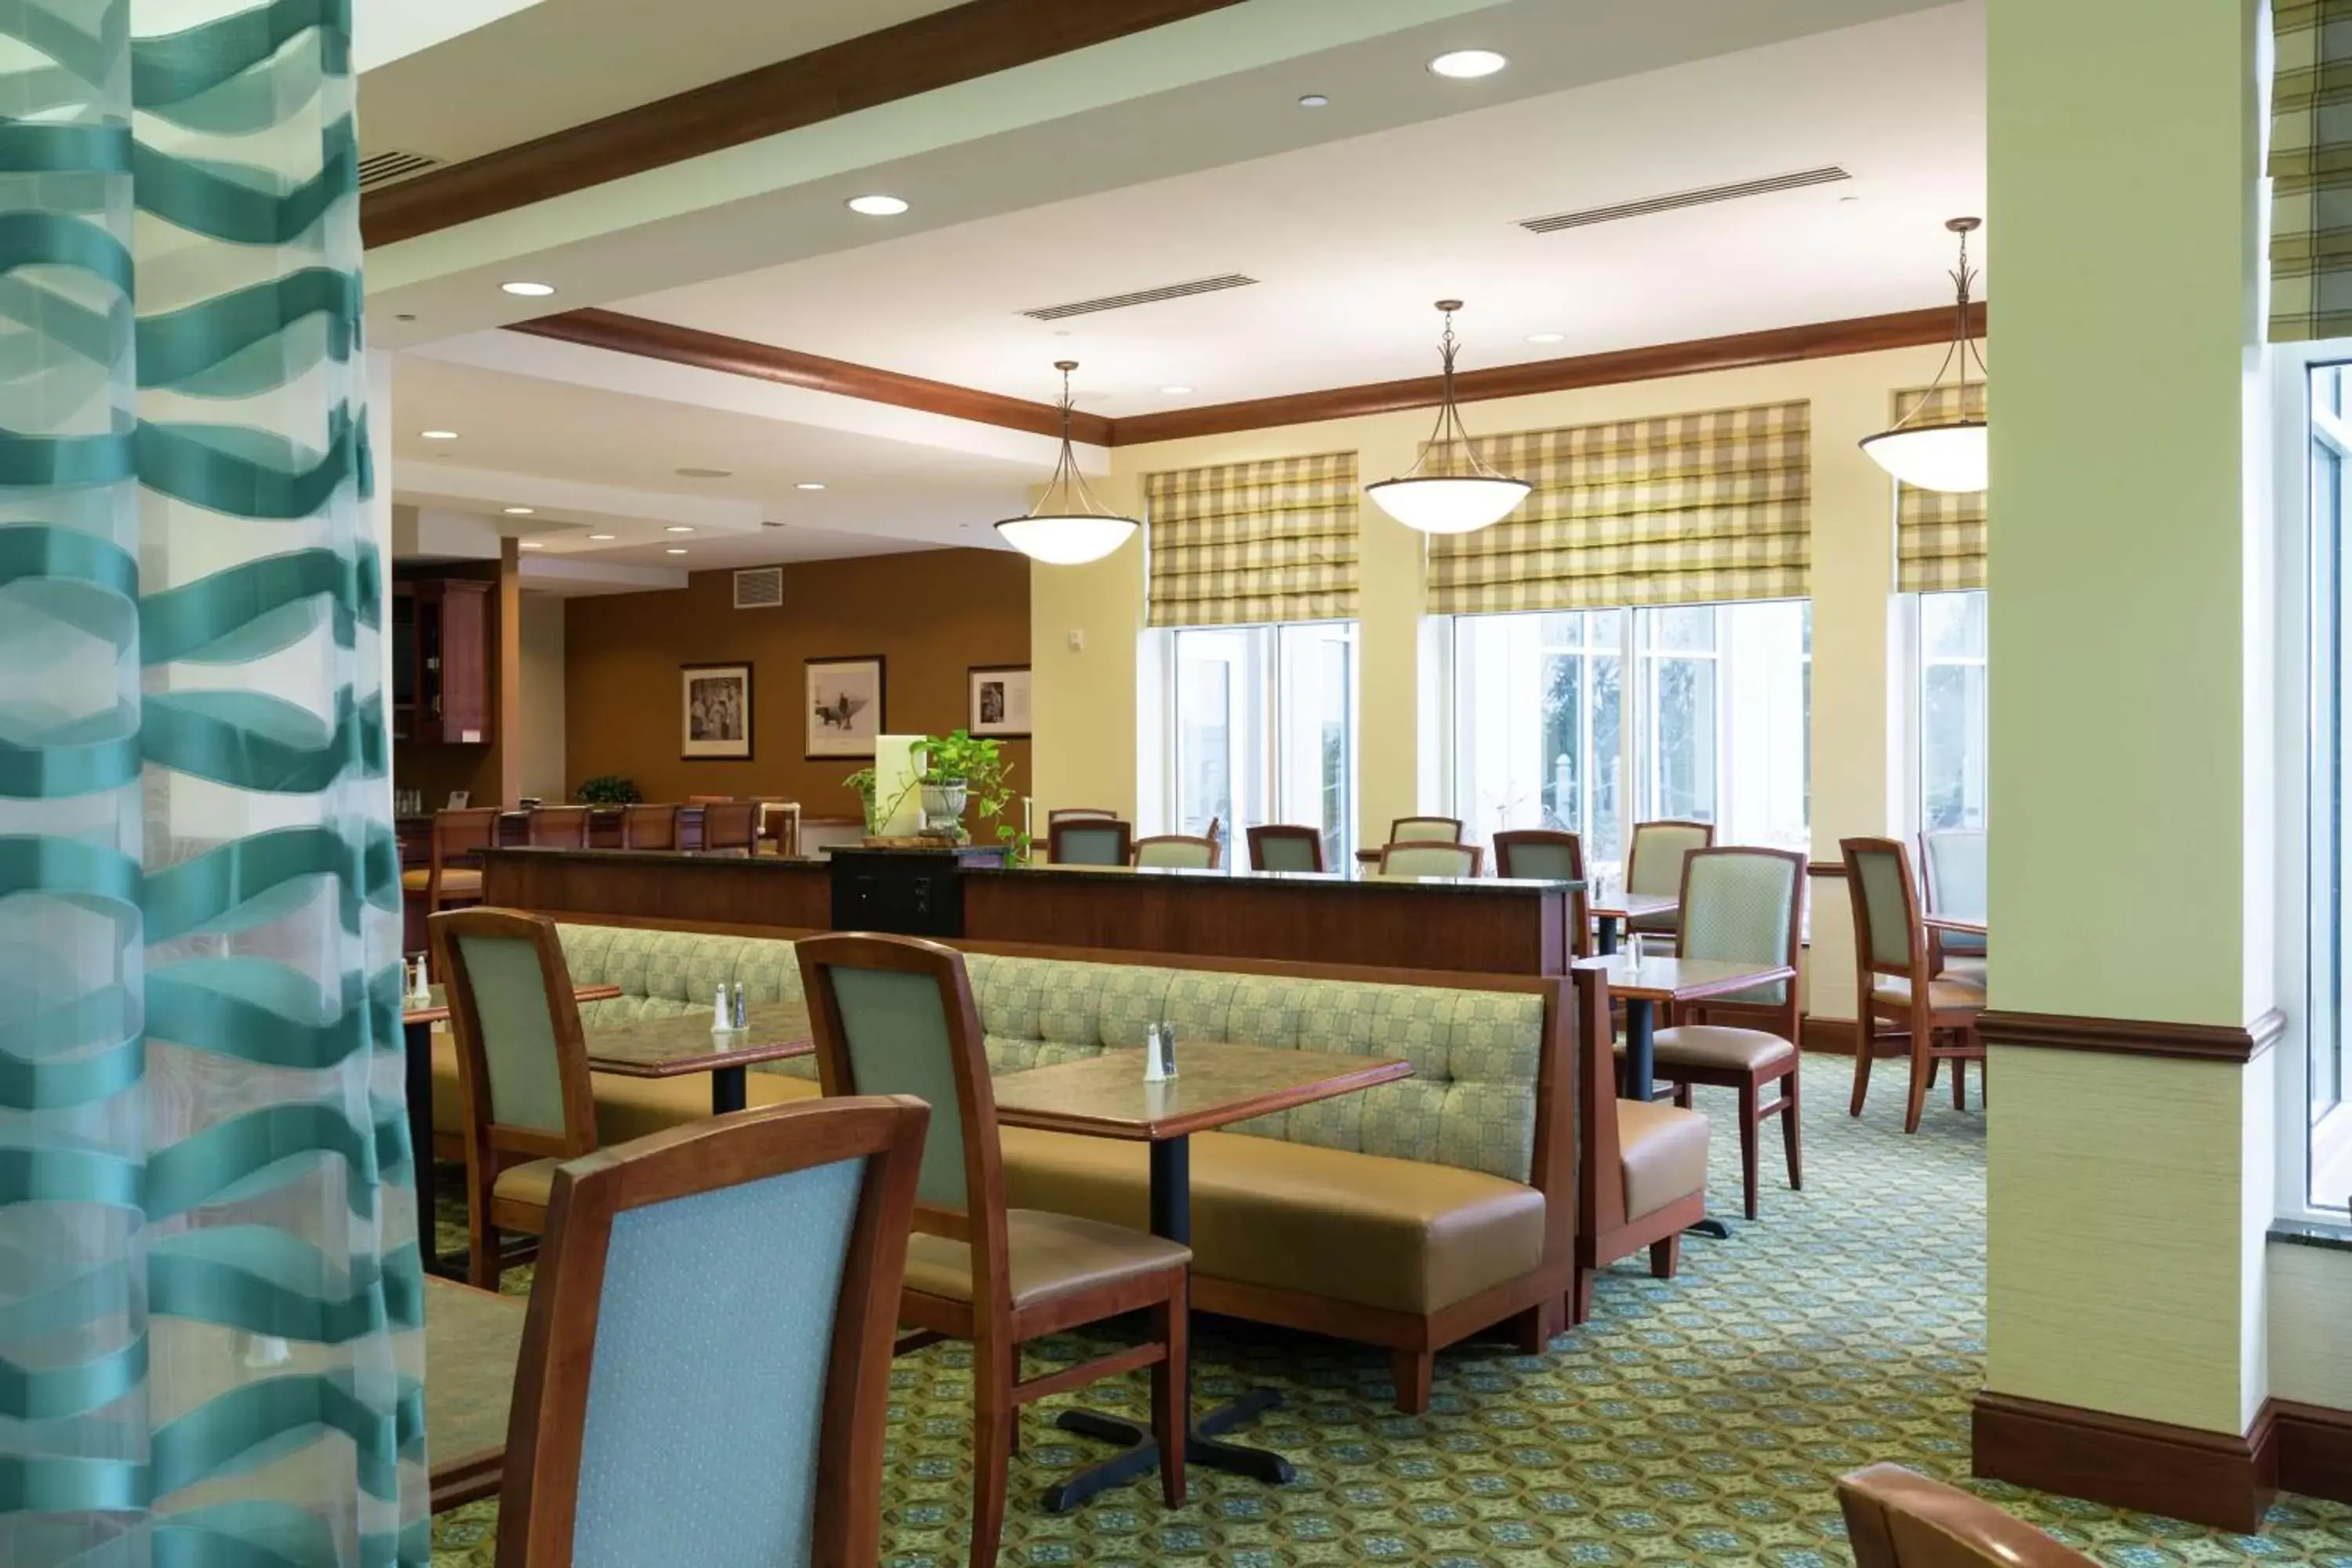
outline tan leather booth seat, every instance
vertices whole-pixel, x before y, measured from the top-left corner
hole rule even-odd
[[[698,1074],[665,1079],[645,1079],[592,1072],[600,1144],[611,1146],[710,1116],[709,1077]],[[433,1121],[436,1140],[461,1140],[464,1134],[460,1081],[454,1037],[444,1032],[436,1032],[433,1048]],[[818,1095],[819,1086],[814,1080],[754,1069],[746,1072],[747,1105],[757,1108]]]
[[[1247,1284],[1312,1293],[1402,1312],[1429,1313],[1535,1269],[1542,1257],[1546,1197],[1537,1189],[1479,1172],[1235,1133],[1207,1132],[1191,1139],[1192,1244],[1196,1274]],[[1140,1230],[1148,1222],[1148,1152],[1142,1143],[1010,1128],[1001,1133],[1007,1202],[1021,1208],[1046,1209]]]
[[[444,868],[440,887],[445,894],[479,894],[483,886],[483,873],[478,869]],[[402,884],[404,890],[422,892],[431,888],[430,868],[410,868],[403,872]]]
[[[1620,1148],[1627,1222],[1636,1220],[1704,1188],[1706,1171],[1708,1123],[1702,1113],[1658,1104],[1620,1100],[1617,1103]]]

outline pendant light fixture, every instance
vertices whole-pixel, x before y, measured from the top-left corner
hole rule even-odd
[[[1436,303],[1445,321],[1442,338],[1443,396],[1435,431],[1414,465],[1404,475],[1370,486],[1367,492],[1392,519],[1419,531],[1440,534],[1465,534],[1500,521],[1520,503],[1532,489],[1528,483],[1500,474],[1475,454],[1455,402],[1454,378],[1458,342],[1453,329],[1453,315],[1464,302],[1449,299]]]
[[[1895,479],[1915,488],[1941,492],[1969,492],[1987,489],[1989,475],[1988,426],[1984,418],[1965,416],[1971,358],[1981,380],[1985,367],[1970,331],[1969,310],[1972,285],[1977,276],[1968,264],[1968,236],[1980,226],[1980,218],[1969,216],[1949,219],[1945,226],[1959,237],[1959,262],[1951,274],[1957,295],[1954,341],[1930,390],[1905,417],[1889,429],[1861,441],[1862,449]],[[1956,363],[1953,405],[1963,413],[1959,419],[1916,424],[1934,405]]]
[[[1111,510],[1095,499],[1079,468],[1074,452],[1071,431],[1073,402],[1069,378],[1078,363],[1066,360],[1055,363],[1065,381],[1059,405],[1061,444],[1057,465],[1046,488],[1026,516],[997,521],[993,526],[1006,542],[1031,558],[1049,564],[1072,565],[1097,561],[1113,552],[1138,531],[1139,521]]]

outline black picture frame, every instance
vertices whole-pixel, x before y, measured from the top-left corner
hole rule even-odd
[[[738,762],[754,759],[754,665],[749,660],[680,665],[680,760],[690,762]],[[738,686],[730,700],[738,706],[740,735],[698,739],[694,735],[697,680]]]
[[[813,658],[805,659],[802,711],[804,731],[803,761],[873,760],[877,738],[887,730],[887,658],[879,654]],[[860,704],[836,723],[828,717],[827,709],[845,697]],[[821,689],[819,682],[830,677],[843,684],[831,694]]]

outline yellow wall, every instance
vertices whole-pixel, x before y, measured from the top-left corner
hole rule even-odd
[[[1905,826],[1895,731],[1905,677],[1890,636],[1892,485],[1855,444],[1889,422],[1892,392],[1933,379],[1942,351],[1919,348],[1583,389],[1473,404],[1465,416],[1476,433],[1543,428],[1803,398],[1813,405],[1813,853],[1834,861],[1839,837]],[[1082,568],[1032,567],[1037,820],[1050,805],[1137,808],[1137,650],[1143,620],[1143,549],[1138,541],[1104,562]],[[1422,538],[1366,502],[1362,505],[1359,841],[1380,843],[1392,817],[1438,806],[1449,744],[1424,666]],[[1404,470],[1431,427],[1431,413],[1418,411],[1116,448],[1108,500],[1139,509],[1141,476],[1153,471],[1336,450],[1355,450],[1367,484]],[[1839,882],[1815,879],[1811,1010],[1827,1017],[1853,1016],[1850,918]],[[1067,648],[1071,629],[1084,629],[1084,652]]]
[[[558,595],[527,593],[520,596],[520,790],[551,803],[567,800],[579,781],[569,778],[566,763],[565,599]]]

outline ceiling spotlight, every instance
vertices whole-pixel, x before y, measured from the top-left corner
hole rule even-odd
[[[845,204],[851,210],[864,216],[898,216],[909,210],[909,204],[902,198],[884,194],[870,194],[852,197]]]
[[[824,482],[816,481],[802,481],[795,484],[796,489],[803,491],[824,491],[827,487]]]
[[[673,534],[688,534],[696,531],[691,525],[667,525],[665,531]]]
[[[535,514],[535,509],[528,506],[510,506],[503,509],[505,514],[512,516],[530,516]]]
[[[534,281],[509,281],[501,284],[502,291],[509,295],[529,298],[541,298],[554,295],[557,291],[554,285]]]
[[[1558,331],[1539,331],[1527,335],[1526,342],[1534,344],[1555,344],[1564,341],[1565,333]]]
[[[1443,54],[1429,61],[1428,69],[1433,73],[1451,79],[1465,79],[1482,78],[1495,74],[1505,68],[1508,62],[1505,55],[1487,49],[1462,49]]]
[[[587,536],[589,542],[613,542],[616,536],[610,533],[593,533]]]
[[[539,550],[544,548],[543,542],[537,541],[520,541],[518,548],[524,550]]]
[[[1318,109],[1328,106],[1330,100],[1328,96],[1320,93],[1309,93],[1300,97],[1297,101],[1300,107],[1309,109]]]
[[[674,470],[680,477],[713,479],[732,478],[732,471],[715,468],[684,467]]]
[[[682,556],[688,552],[685,547],[671,547],[666,550],[666,553],[675,556]]]
[[[1192,386],[1183,384],[1169,384],[1159,388],[1163,395],[1181,396],[1192,395],[1194,390]]]
[[[434,429],[428,429],[419,432],[423,439],[436,441],[451,441],[458,438],[458,433],[452,430]]]

